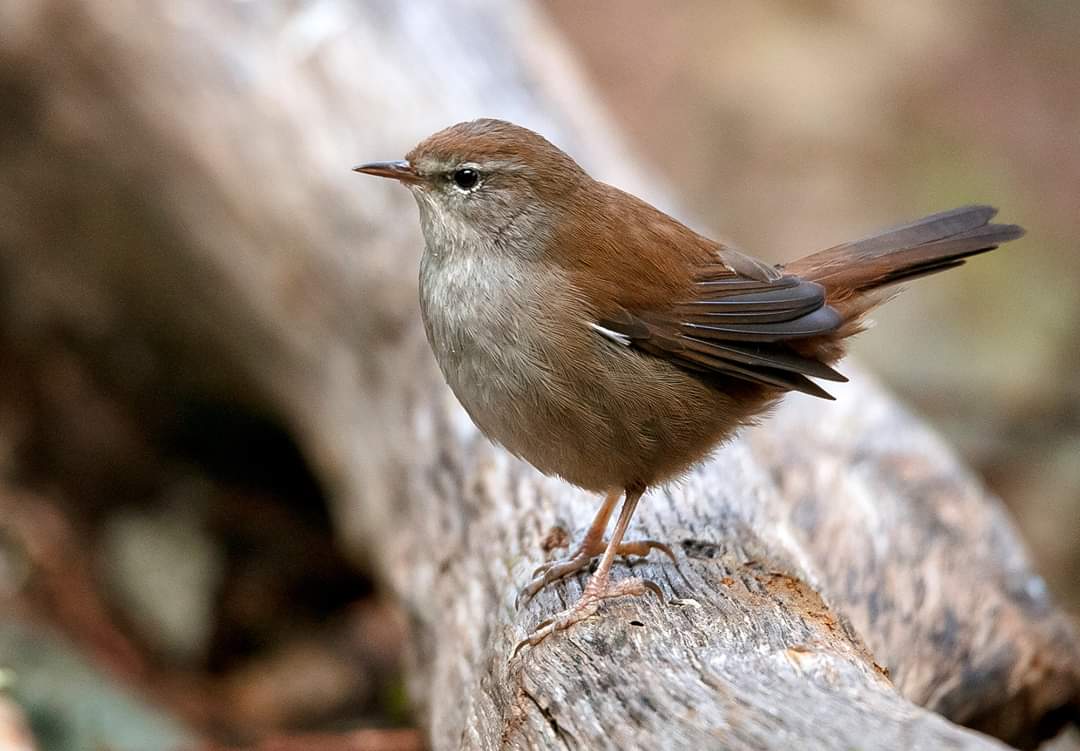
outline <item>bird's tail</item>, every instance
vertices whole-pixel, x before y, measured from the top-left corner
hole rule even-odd
[[[835,352],[820,351],[819,355],[831,361],[841,354],[838,341],[862,329],[861,319],[866,312],[885,301],[891,294],[884,288],[961,265],[967,257],[992,250],[1001,244],[1022,237],[1024,229],[1016,225],[989,223],[998,211],[994,207],[976,205],[959,208],[936,214],[804,257],[787,265],[786,271],[816,282],[825,287],[827,303],[840,313],[844,324],[829,338],[833,341],[816,343],[823,351],[835,348]]]
[[[829,303],[841,302],[844,298],[938,272],[963,264],[965,258],[994,249],[1003,243],[1021,237],[1025,232],[1020,226],[989,223],[998,211],[990,206],[968,206],[936,214],[804,257],[788,265],[787,270],[823,285],[828,292]]]

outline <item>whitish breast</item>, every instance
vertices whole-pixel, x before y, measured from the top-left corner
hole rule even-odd
[[[444,377],[472,418],[488,436],[518,453],[506,424],[529,420],[529,406],[535,407],[536,395],[552,385],[545,382],[544,375],[551,367],[544,361],[542,334],[536,323],[536,280],[527,276],[522,263],[493,256],[468,255],[448,258],[426,253],[421,265],[420,298],[428,338]]]

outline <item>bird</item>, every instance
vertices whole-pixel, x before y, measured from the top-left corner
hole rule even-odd
[[[637,197],[591,177],[573,158],[536,132],[504,120],[485,118],[454,124],[424,139],[400,160],[366,163],[352,168],[359,173],[393,179],[408,188],[417,203],[424,245],[419,274],[420,310],[427,338],[446,382],[482,434],[539,470],[604,497],[591,524],[569,556],[541,566],[522,590],[519,601],[601,559],[575,604],[543,621],[514,648],[513,655],[595,614],[605,599],[661,592],[654,583],[634,576],[615,583],[610,573],[616,557],[657,552],[676,558],[664,541],[624,539],[635,509],[646,490],[682,476],[790,391],[832,400],[822,383],[848,380],[833,367],[844,356],[846,340],[866,327],[866,314],[895,294],[896,285],[962,265],[966,259],[1024,235],[1018,225],[992,223],[996,208],[975,204],[937,213],[775,266],[703,235]],[[619,498],[623,499],[611,537],[604,537]]]

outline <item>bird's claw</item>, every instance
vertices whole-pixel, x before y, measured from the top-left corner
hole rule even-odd
[[[593,581],[589,584],[579,600],[573,606],[538,623],[533,632],[515,645],[510,658],[515,658],[525,646],[536,646],[549,636],[559,631],[565,630],[577,623],[595,614],[601,601],[624,596],[639,596],[649,592],[655,595],[663,603],[663,594],[661,588],[651,581],[635,577],[618,582],[614,585],[601,585],[594,589]]]
[[[605,546],[601,540],[593,544],[584,544],[568,558],[555,560],[544,563],[533,572],[530,582],[521,589],[515,601],[515,609],[528,602],[547,585],[573,574],[589,566],[593,559],[602,554]],[[658,550],[666,555],[675,563],[676,559],[672,550],[667,544],[654,540],[636,540],[620,543],[616,549],[616,555],[621,557],[634,556],[643,558],[652,550]]]

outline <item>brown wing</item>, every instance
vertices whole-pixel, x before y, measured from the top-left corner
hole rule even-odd
[[[713,374],[737,378],[787,390],[795,390],[831,400],[830,395],[807,377],[843,382],[848,379],[824,363],[795,352],[789,342],[830,333],[842,325],[841,315],[825,303],[825,290],[821,285],[780,271],[725,248],[721,263],[702,268],[695,279],[691,299],[679,301],[661,310],[623,310],[598,322],[604,328],[626,338],[630,345],[654,356],[666,358],[684,368],[705,375]]]

